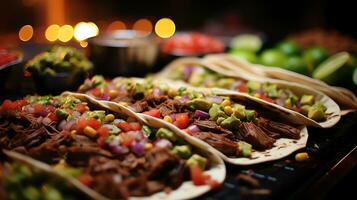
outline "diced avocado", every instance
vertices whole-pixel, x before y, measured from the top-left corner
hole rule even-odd
[[[293,103],[291,98],[287,98],[284,102],[284,107],[291,108],[293,107]]]
[[[177,137],[175,133],[170,130],[166,128],[160,128],[156,133],[156,137],[163,138],[167,139],[173,142],[177,140]]]
[[[192,154],[190,146],[186,145],[177,145],[172,149],[172,153],[173,153],[184,159],[188,159]]]
[[[221,127],[231,130],[235,130],[239,129],[240,124],[240,120],[234,116],[233,115],[229,117],[222,121],[220,124]]]
[[[223,117],[218,117],[217,121],[215,122],[219,125],[226,119]]]
[[[32,100],[36,100],[32,103],[38,103],[43,105],[47,105],[52,104],[53,100],[53,97],[49,95],[45,96],[39,96],[37,99],[36,97]]]
[[[146,91],[144,85],[142,84],[137,83],[135,86],[135,91],[134,95],[137,96],[142,96],[145,92]]]
[[[203,170],[204,170],[207,162],[207,159],[197,154],[193,154],[187,161],[188,162],[186,162],[188,166],[198,166]]]
[[[218,80],[216,84],[218,87],[227,89],[231,89],[232,86],[235,81],[234,79],[230,78],[222,78]]]
[[[177,95],[179,96],[183,96],[184,94],[187,90],[187,88],[185,87],[180,87],[177,91]]]
[[[96,76],[93,76],[91,80],[92,80],[92,86],[95,87],[99,86],[100,85],[105,82],[105,80],[103,76],[99,75],[94,75]]]
[[[117,126],[110,124],[105,124],[104,126],[109,129],[109,134],[112,135],[116,135],[121,132],[121,128],[120,130]]]
[[[101,119],[99,120],[103,121],[106,115],[104,110],[95,110],[90,112],[89,112],[88,116],[96,119]]]
[[[187,90],[187,95],[188,95],[190,99],[202,98],[203,97],[202,93],[200,93],[196,91],[193,90],[189,92]]]
[[[66,108],[72,108],[77,104],[81,102],[79,99],[69,96],[65,96],[67,97],[61,98],[59,100],[61,105]]]
[[[303,105],[302,107],[301,105],[302,114],[306,116],[308,115],[308,112],[311,106],[309,105]]]
[[[211,108],[209,110],[210,119],[212,120],[216,120],[220,117],[225,117],[223,118],[227,117],[224,111],[223,111],[221,106],[217,104],[213,104]]]
[[[244,119],[246,118],[245,107],[245,106],[238,104],[234,104],[233,109],[233,115],[239,119],[243,120]]]
[[[55,113],[58,118],[61,119],[66,119],[69,115],[69,114],[66,110],[62,109],[56,109]]]
[[[200,86],[204,80],[204,75],[203,77],[202,71],[198,70],[194,70],[191,75],[188,81],[191,85],[196,86]]]
[[[301,105],[313,105],[314,103],[314,96],[312,95],[303,95],[301,98]]]
[[[152,133],[152,131],[149,126],[148,126],[144,124],[143,126],[142,124],[142,130],[144,134],[146,137],[150,137],[150,136]]]
[[[246,110],[245,113],[247,122],[248,121],[254,121],[255,119],[256,112],[253,110]]]
[[[241,154],[242,155],[244,156],[242,157],[250,157],[252,152],[252,145],[243,141],[239,141],[238,144],[238,149]]]
[[[273,98],[275,98],[279,96],[278,88],[276,87],[279,87],[275,84],[269,84],[264,86],[264,90],[268,95],[268,97]]]
[[[313,105],[312,105],[308,111],[308,116],[311,120],[312,119],[316,121],[319,121],[324,120],[326,116],[325,117],[325,112],[327,108],[322,104],[323,103],[318,102]]]
[[[199,99],[194,99],[190,101],[189,101],[185,104],[191,108],[194,108],[196,111],[196,109],[200,110],[207,111],[211,108],[212,104],[212,103],[204,99],[198,98]]]
[[[56,73],[56,71],[50,68],[46,68],[43,70],[43,74],[48,75],[55,75]]]
[[[261,83],[253,81],[248,81],[247,84],[247,86],[250,92],[255,91],[261,89]]]

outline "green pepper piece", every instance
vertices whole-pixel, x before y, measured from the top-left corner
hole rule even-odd
[[[204,170],[207,162],[207,159],[197,154],[193,154],[187,161],[186,164],[189,166],[198,166],[203,170]]]
[[[192,154],[190,146],[186,145],[177,145],[172,149],[172,153],[175,154],[184,159],[188,159]]]
[[[156,133],[156,137],[163,138],[167,139],[173,142],[175,142],[177,139],[177,137],[175,133],[170,130],[166,128],[160,128]]]

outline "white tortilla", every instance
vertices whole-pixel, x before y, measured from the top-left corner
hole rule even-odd
[[[225,76],[235,78],[239,78],[245,80],[250,80],[263,83],[268,82],[276,84],[280,87],[285,87],[291,90],[295,94],[300,95],[304,94],[313,95],[317,101],[322,102],[327,108],[326,115],[327,113],[327,120],[320,122],[318,122],[307,117],[302,114],[278,105],[273,103],[267,102],[263,100],[247,94],[234,91],[220,89],[222,95],[227,94],[238,96],[242,96],[248,99],[265,104],[270,108],[281,109],[284,113],[289,112],[290,119],[295,123],[297,122],[303,125],[312,126],[322,128],[329,128],[337,124],[341,117],[341,111],[338,105],[329,97],[323,93],[313,89],[307,86],[292,82],[288,82],[286,81],[259,77],[245,72],[241,74],[236,73],[231,70],[223,68],[214,64],[206,62],[200,62],[196,59],[178,59],[169,64],[165,69],[155,76],[156,79],[160,79],[164,82],[175,82],[171,86],[179,85],[188,86],[188,84],[182,81],[172,81],[167,80],[167,77],[179,68],[189,65],[198,65],[209,69]]]

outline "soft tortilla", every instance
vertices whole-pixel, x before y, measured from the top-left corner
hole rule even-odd
[[[220,63],[223,68],[229,70],[229,69],[239,73],[243,71],[253,76],[257,76],[270,78],[295,82],[307,86],[324,93],[330,97],[334,100],[341,106],[343,115],[349,112],[357,111],[357,98],[353,92],[344,88],[331,86],[319,80],[313,79],[307,76],[303,75],[293,72],[277,67],[268,67],[261,65],[255,64],[251,64],[239,58],[232,56],[228,54],[213,54],[205,57],[206,62]]]
[[[202,141],[198,142],[185,134],[176,130],[178,129],[171,126],[169,126],[161,120],[144,115],[137,114],[125,107],[117,103],[112,102],[108,101],[98,101],[89,95],[69,92],[65,92],[61,95],[67,96],[65,95],[73,96],[80,99],[84,101],[90,102],[101,106],[114,112],[121,113],[135,118],[142,123],[147,124],[153,127],[164,127],[174,131],[177,135],[181,137],[200,150],[200,153],[204,155],[211,161],[211,168],[203,173],[209,175],[215,180],[219,183],[221,183],[224,181],[226,174],[226,169],[223,160],[216,154],[215,149],[211,148],[203,143]],[[192,181],[186,181],[178,188],[174,190],[169,193],[162,191],[146,197],[130,197],[130,199],[189,199],[197,197],[211,190],[210,186],[207,185],[197,186],[192,183]]]
[[[238,96],[243,96],[248,99],[267,105],[268,108],[281,109],[285,113],[290,113],[289,116],[294,123],[298,122],[300,124],[304,125],[317,127],[322,128],[329,128],[337,124],[341,117],[341,111],[338,105],[331,98],[319,91],[312,89],[307,86],[292,82],[288,82],[286,81],[259,77],[251,75],[250,73],[244,73],[240,74],[236,73],[232,73],[232,70],[224,69],[214,64],[205,62],[200,62],[200,60],[190,58],[192,59],[178,59],[174,61],[170,64],[162,71],[155,77],[167,82],[173,82],[172,80],[168,81],[166,78],[176,70],[181,67],[189,65],[198,65],[204,67],[228,77],[239,78],[246,80],[251,80],[259,82],[268,82],[276,84],[281,87],[286,87],[296,94],[299,95],[306,94],[310,95],[314,95],[316,100],[322,102],[327,108],[326,115],[327,113],[327,120],[320,122],[318,122],[307,117],[299,113],[276,104],[267,102],[263,100],[247,94],[234,91],[220,89],[222,95],[227,94]],[[182,85],[187,86],[188,84],[182,81],[176,81],[175,80],[176,84],[171,84],[174,86],[179,84]]]

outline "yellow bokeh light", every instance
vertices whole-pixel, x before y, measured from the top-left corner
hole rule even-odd
[[[171,19],[167,18],[161,18],[155,25],[155,32],[159,37],[164,38],[168,38],[174,35],[176,27],[175,28],[175,24]]]
[[[54,25],[51,25],[47,28],[45,32],[45,36],[47,40],[52,42],[57,40],[59,35],[60,26],[56,24],[52,24]]]
[[[81,22],[77,24],[74,29],[74,36],[76,40],[81,41],[87,39],[91,37],[93,37],[99,34],[99,30],[96,24],[92,22],[87,22],[89,23],[83,22]]]
[[[79,42],[80,46],[84,48],[88,46],[88,42],[86,41],[81,41]]]
[[[62,42],[67,42],[72,39],[74,32],[74,30],[72,26],[70,25],[63,25],[65,26],[61,26],[58,32],[58,39]]]
[[[33,34],[34,31],[32,26],[30,25],[24,25],[19,31],[19,39],[22,41],[28,41],[32,38]]]
[[[143,32],[144,35],[149,35],[152,31],[153,27],[151,22],[147,19],[140,19],[136,21],[133,26],[133,30],[139,31]]]
[[[124,22],[120,21],[115,21],[110,24],[109,25],[107,29],[107,31],[111,31],[118,30],[126,29],[126,26]]]

